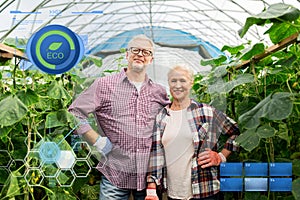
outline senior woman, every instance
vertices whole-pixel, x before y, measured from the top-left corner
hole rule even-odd
[[[218,178],[219,172],[219,166],[221,162],[226,162],[226,159],[232,151],[238,151],[238,146],[234,143],[234,139],[240,134],[237,124],[224,113],[209,105],[198,102],[190,98],[190,93],[193,83],[193,71],[187,67],[182,65],[177,65],[170,69],[168,76],[168,82],[171,94],[173,98],[172,102],[161,110],[157,116],[155,124],[147,180],[148,183],[146,200],[157,200],[156,189],[162,186],[167,192],[168,200],[179,199],[191,200],[206,199],[220,199],[220,182]],[[218,152],[219,143],[219,138],[221,134],[228,136],[227,140],[220,152]]]

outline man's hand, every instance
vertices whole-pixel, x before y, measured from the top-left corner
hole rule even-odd
[[[213,166],[219,166],[222,161],[222,158],[219,153],[216,152],[211,150],[211,149],[206,148],[204,152],[201,152],[198,156],[198,164],[202,167],[200,168],[205,168]],[[225,156],[224,158],[226,159]]]
[[[146,189],[147,197],[146,195],[145,200],[159,200],[159,199],[156,192],[156,188],[148,188]]]
[[[96,141],[93,145],[95,148],[96,146],[97,151],[101,153],[101,154],[106,156],[111,150],[112,149],[112,145],[110,141],[107,137],[103,137],[99,136]]]

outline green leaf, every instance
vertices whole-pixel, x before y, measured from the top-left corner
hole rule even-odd
[[[287,23],[275,23],[264,33],[268,33],[271,40],[274,44],[276,44],[280,42],[284,39],[294,34],[295,33],[297,33],[299,28],[295,27],[293,24]]]
[[[300,199],[300,189],[299,191],[300,185],[300,178],[296,178],[298,179],[293,180],[292,185],[292,193],[294,197],[296,200]]]
[[[256,192],[252,191],[250,192],[244,192],[244,200],[268,200],[268,197],[267,196],[263,196],[265,195],[260,193],[261,192]]]
[[[98,185],[91,186],[86,184],[87,185],[83,185],[80,190],[80,191],[85,198],[86,199],[92,200],[96,200],[99,199],[98,194],[99,189]]]
[[[261,138],[269,138],[275,136],[275,129],[272,127],[268,125],[264,125],[260,127],[256,130],[257,135]]]
[[[10,126],[20,121],[24,118],[27,113],[28,109],[27,108],[20,99],[16,96],[11,95],[7,97],[0,101],[0,111],[1,109],[0,116],[0,127],[3,126]]]
[[[15,48],[24,52],[25,51],[25,47],[28,41],[27,39],[23,38],[18,38],[16,41],[16,38],[12,37],[8,38],[5,38],[3,43],[11,47]]]
[[[244,84],[253,82],[254,80],[254,76],[250,74],[239,74],[241,75],[237,75],[236,79],[233,80],[225,83],[226,82],[220,81],[216,81],[215,83],[208,86],[208,93],[212,94],[215,93],[221,93],[223,92],[228,93],[234,89],[236,87]]]
[[[46,128],[50,128],[63,126],[65,125],[64,122],[60,121],[58,118],[58,113],[56,112],[53,112],[49,113],[46,117],[46,125],[45,123]]]
[[[292,171],[294,176],[300,176],[300,159],[294,159],[292,162]]]
[[[294,62],[296,63],[296,62],[298,58],[296,55],[292,55],[290,56],[287,54],[284,55],[286,56],[282,58],[278,58],[281,60],[277,60],[279,61],[274,64],[279,65],[286,67],[286,68],[290,68],[292,67]],[[274,72],[277,69],[273,69]],[[300,58],[300,55],[299,56]]]
[[[291,99],[291,93],[283,92],[278,92],[273,95],[269,95],[270,99],[271,100],[264,105],[263,110],[264,111],[262,117],[265,117],[270,120],[282,120],[287,118],[292,112],[293,106],[293,102]]]
[[[224,51],[228,51],[231,55],[235,55],[239,53],[239,52],[245,48],[245,46],[243,45],[236,46],[232,47],[227,45],[224,45],[221,50],[222,52]]]
[[[300,159],[300,152],[295,152],[289,157],[293,160],[296,159]],[[300,168],[299,167],[299,169],[300,169]]]
[[[73,174],[70,170],[66,170],[64,171],[60,171],[60,172],[57,177],[57,179],[61,185],[67,185],[67,186],[71,185],[75,178],[73,175]]]
[[[8,179],[9,183],[7,184],[9,184],[6,196],[11,197],[12,197],[16,196],[20,194],[20,188],[19,186],[17,177],[13,176],[10,176],[9,181]]]
[[[68,126],[68,123],[70,123],[74,122],[74,117],[65,109],[63,109],[58,111],[49,113],[46,117],[46,128],[50,128],[64,126]]]
[[[265,49],[265,47],[263,43],[258,43],[254,45],[251,49],[251,50],[248,51],[242,55],[240,59],[243,60],[249,60],[255,56],[260,54],[264,53]]]
[[[300,11],[296,8],[290,5],[281,3],[276,3],[278,4],[273,4],[269,6],[269,8],[264,11],[260,13],[255,16],[256,18],[265,19],[271,19],[280,18],[288,21],[292,21],[296,20],[299,16],[300,15]]]
[[[243,28],[238,31],[239,36],[242,38],[244,37],[244,36],[247,32],[251,26],[255,24],[260,25],[264,24],[266,20],[257,18],[255,17],[248,17],[246,20],[246,22]]]
[[[270,5],[270,7],[257,15],[252,16],[246,19],[246,22],[244,26],[239,32],[240,37],[242,38],[246,33],[251,26],[255,24],[258,25],[262,25],[266,23],[268,23],[273,20],[278,20],[278,18],[287,21],[293,21],[299,18],[300,12],[298,9],[286,4],[280,3],[276,4]]]
[[[62,200],[60,199],[67,200],[77,200],[76,195],[72,195],[67,189],[62,189],[59,187],[53,187],[52,189],[51,187],[51,192],[50,194],[48,189],[47,191],[48,195],[49,198],[47,199],[52,200],[59,200],[57,199]]]
[[[224,87],[225,81],[223,79],[219,78],[216,80],[215,81],[215,82],[208,85],[207,91],[209,94],[220,93],[224,92]]]
[[[256,129],[249,129],[237,137],[235,141],[242,147],[246,150],[250,152],[258,146],[260,141],[260,137],[258,135],[256,131]]]
[[[212,74],[214,80],[216,78],[220,78],[222,77],[228,73],[227,68],[229,66],[225,65],[221,65],[223,66],[218,66],[214,68],[211,74]]]
[[[102,65],[102,59],[97,57],[92,57],[90,58],[93,63],[98,67],[101,67]]]
[[[206,59],[204,61],[204,59],[200,61],[200,64],[203,66],[211,65],[214,66],[218,66],[225,62],[226,60],[227,62],[227,57],[223,55],[219,56],[218,58]]]
[[[290,97],[291,95],[290,93],[284,92],[277,92],[279,93],[271,94],[256,105],[254,108],[247,112],[243,114],[239,117],[239,121],[242,127],[243,126],[249,129],[253,128],[258,127],[260,122],[259,123],[260,118],[264,117],[270,120],[281,120],[286,118],[291,114],[293,106],[293,103]]]
[[[255,128],[246,130],[246,131],[237,137],[236,142],[242,147],[246,150],[250,152],[258,146],[261,138],[267,138],[275,136],[275,129],[272,127],[268,125],[263,125],[257,129]]]
[[[38,102],[39,101],[39,97],[33,90],[29,89],[25,90],[27,91],[22,90],[17,92],[17,95],[20,100],[27,106],[29,106]]]
[[[54,42],[49,46],[49,50],[53,50],[53,51],[58,49],[62,44],[62,42]]]
[[[288,124],[282,123],[279,124],[279,129],[276,135],[280,138],[286,141],[287,142],[287,146],[290,146],[290,143],[292,138],[288,136],[290,135],[287,133],[289,133],[287,125]]]
[[[60,84],[57,83],[59,82],[52,82],[49,86],[49,88],[47,94],[50,97],[54,99],[62,99],[71,100],[72,97],[70,95],[66,89]]]
[[[13,128],[12,126],[8,126],[6,127],[1,128],[0,126],[0,137],[1,139],[6,138],[9,133]]]
[[[227,103],[226,94],[224,93],[216,93],[211,95],[211,100],[210,105],[214,106],[216,108],[221,111],[226,112],[227,107]]]

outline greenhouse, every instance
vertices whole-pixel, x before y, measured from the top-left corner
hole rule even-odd
[[[300,0],[92,0],[7,0],[0,3],[0,90],[0,199],[48,199],[81,200],[106,199],[104,190],[100,189],[105,180],[118,189],[129,191],[128,199],[138,199],[133,191],[143,192],[148,195],[157,195],[164,200],[168,197],[175,199],[199,199],[212,195],[216,199],[300,199],[300,34]],[[225,119],[218,115],[211,130],[217,135],[210,136],[210,118],[195,111],[190,118],[181,116],[180,120],[193,121],[197,125],[188,132],[195,133],[191,139],[194,152],[188,162],[192,167],[173,178],[166,177],[166,168],[172,174],[167,155],[174,158],[171,163],[180,163],[188,150],[178,145],[173,149],[176,156],[167,153],[167,144],[161,132],[162,144],[158,144],[156,131],[163,126],[159,121],[160,113],[166,109],[168,119],[174,105],[187,97],[191,99],[187,108],[187,114],[193,102],[215,109],[232,120],[221,125],[214,124]],[[163,157],[163,176],[156,179],[150,175],[155,158],[153,152],[161,147],[158,158]],[[205,142],[211,143],[209,147],[210,167],[201,170],[200,161],[202,148]],[[185,185],[171,185],[181,174],[189,174],[182,182],[191,179],[185,191],[190,194],[184,197],[179,192]],[[170,77],[177,72],[175,66],[179,66],[181,87],[176,91]],[[201,179],[194,172],[218,177],[207,186],[207,180]],[[174,122],[172,131],[184,132],[181,122]],[[145,41],[152,40],[151,46],[142,47],[138,40]],[[224,126],[233,123],[238,126],[232,130]],[[124,81],[114,82],[120,76],[125,76]],[[218,163],[214,164],[212,157],[217,155]],[[232,134],[231,139],[226,140],[226,134]],[[170,185],[164,190],[160,190],[166,183]],[[191,71],[183,71],[187,65]],[[191,85],[186,85],[186,80],[191,81]],[[138,67],[144,62],[142,71]],[[179,143],[185,141],[175,137]],[[110,151],[104,153],[110,144]],[[170,128],[171,122],[165,121]],[[94,90],[97,86],[101,91]],[[112,171],[107,170],[113,165]],[[105,143],[100,144],[105,137]],[[225,152],[229,147],[230,153]]]

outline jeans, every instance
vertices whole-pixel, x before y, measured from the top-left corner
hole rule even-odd
[[[139,191],[132,189],[127,189],[119,188],[113,185],[105,176],[101,176],[100,191],[100,196],[99,200],[128,200],[130,196],[131,192],[135,200],[144,200],[146,196],[146,190]]]

